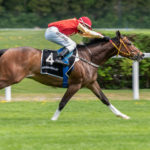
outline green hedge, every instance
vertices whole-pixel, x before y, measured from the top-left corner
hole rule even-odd
[[[93,23],[93,26],[99,28],[117,28],[115,27],[124,28],[150,28],[150,10],[149,8],[150,4],[150,0],[131,0],[133,1],[125,0],[78,0],[80,1],[74,0],[0,0],[0,27],[9,27],[10,23],[12,28],[18,27],[22,27],[26,28],[38,26],[41,27],[46,27],[48,22],[59,20],[72,17],[76,17],[87,16],[91,18]],[[7,23],[5,24],[1,22]]]
[[[111,58],[113,59],[109,59],[103,66],[102,65],[98,71],[98,76],[99,74],[98,81],[102,88],[111,89],[127,88],[131,88],[132,86],[132,62],[134,61],[125,58],[125,59],[118,59]],[[143,52],[150,52],[150,33],[145,32],[141,33],[139,31],[138,35],[137,33],[123,32],[123,35],[125,35],[131,40],[132,40],[135,45]],[[150,58],[146,58],[148,59],[143,59],[140,63],[140,87],[143,88],[149,88],[150,86]],[[106,31],[108,32],[101,32],[108,36],[113,37],[114,32]]]
[[[0,14],[0,20],[1,20],[0,24],[0,28],[26,28],[41,27],[47,27],[48,22],[52,21],[55,19],[51,17],[49,20],[47,17],[41,17],[38,15],[34,13],[27,14],[25,13],[18,13],[20,14],[11,13],[7,12],[9,13],[4,13]]]
[[[5,11],[1,12],[0,10],[0,28],[30,28],[39,27],[44,28],[48,26],[46,25],[50,22],[76,17],[78,18],[82,15],[83,16],[87,16],[91,18],[93,25],[93,27],[100,28],[117,28],[115,27],[124,28],[148,28],[150,27],[150,23],[149,18],[144,18],[144,20],[138,20],[136,16],[132,19],[132,23],[128,17],[129,16],[124,16],[124,20],[120,21],[118,20],[119,18],[112,13],[107,13],[107,15],[103,14],[105,15],[105,17],[100,15],[99,17],[95,17],[95,15],[90,13],[76,13],[72,14],[70,13],[62,14],[52,13],[45,15],[39,15],[38,13],[32,12],[29,13],[25,12],[17,12]],[[129,23],[126,22],[130,21],[129,22]]]

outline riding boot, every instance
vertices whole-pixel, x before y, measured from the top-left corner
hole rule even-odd
[[[63,48],[63,51],[59,53],[55,60],[55,63],[57,63],[61,64],[65,66],[66,66],[70,65],[66,63],[61,60],[69,53],[69,50],[65,48],[64,50]]]

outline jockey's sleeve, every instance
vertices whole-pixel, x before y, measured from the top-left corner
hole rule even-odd
[[[94,38],[102,38],[105,37],[101,34],[97,32],[91,30],[85,27],[81,24],[79,23],[77,27],[78,30],[80,31],[79,34],[85,37]],[[81,33],[80,34],[80,32],[81,32]]]

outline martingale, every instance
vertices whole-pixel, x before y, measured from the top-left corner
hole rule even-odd
[[[42,52],[41,63],[41,74],[47,74],[58,78],[62,78],[63,79],[63,83],[62,87],[66,88],[67,86],[68,88],[68,78],[70,74],[73,69],[73,68],[75,61],[75,57],[72,57],[72,55],[76,55],[76,50],[66,56],[63,60],[63,61],[68,63],[70,65],[68,66],[64,66],[61,64],[57,64],[56,65],[55,60],[59,52],[60,52],[64,49],[57,50],[59,51],[51,50],[44,49]]]

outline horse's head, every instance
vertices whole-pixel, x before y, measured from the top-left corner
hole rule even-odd
[[[114,46],[117,50],[119,55],[124,56],[122,57],[126,57],[130,59],[139,61],[139,60],[143,59],[144,55],[139,49],[134,46],[132,42],[127,39],[128,38],[124,36],[124,38],[118,30],[116,33],[116,37],[118,42],[116,44],[112,41],[111,41]]]

